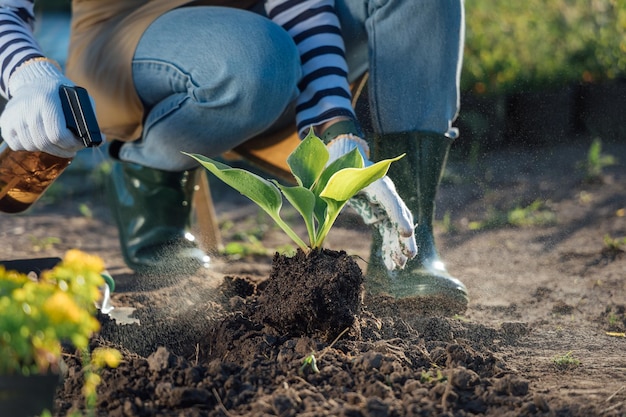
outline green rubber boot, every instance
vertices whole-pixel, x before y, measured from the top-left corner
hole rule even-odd
[[[381,256],[381,240],[378,233],[374,233],[370,259],[366,275],[370,293],[388,293],[425,314],[442,315],[450,316],[463,313],[466,309],[469,301],[466,287],[463,283],[449,274],[439,256],[435,245],[433,231],[433,222],[436,194],[445,165],[449,149],[453,139],[443,135],[420,132],[383,135],[374,138],[372,146],[372,159],[376,161],[406,153],[405,157],[391,164],[388,174],[394,183],[399,194],[412,213],[417,224],[416,239],[418,250],[417,256],[408,262],[404,270],[389,272],[383,264]]]
[[[210,257],[195,245],[193,235],[189,234],[190,219],[196,171],[170,172],[149,168],[133,163],[114,161],[107,189],[109,205],[118,227],[122,253],[126,264],[137,273],[153,275],[173,274],[178,275],[193,274],[201,268],[208,268]]]

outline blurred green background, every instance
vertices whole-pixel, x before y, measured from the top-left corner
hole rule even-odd
[[[574,82],[592,82],[612,80],[626,76],[626,0],[528,0],[521,2],[502,0],[468,0],[466,4],[467,22],[467,35],[462,88],[479,93],[493,93],[534,90],[560,86]]]
[[[626,0],[526,0],[522,2],[506,0],[467,0],[466,5],[467,31],[462,90],[482,94],[535,90],[555,87],[574,82],[593,82],[611,80],[626,76]],[[44,11],[70,11],[70,0],[43,0],[36,3],[38,9]]]

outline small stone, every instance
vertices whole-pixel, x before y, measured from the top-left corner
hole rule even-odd
[[[451,378],[451,383],[456,387],[462,390],[466,390],[474,386],[480,382],[480,377],[474,371],[464,368],[458,368],[453,370]]]
[[[173,361],[173,357],[169,351],[164,347],[159,347],[156,351],[147,358],[147,360],[150,371],[154,372],[158,372],[168,368]]]
[[[550,408],[547,402],[543,396],[539,394],[534,394],[533,397],[533,402],[536,407],[541,411],[543,412],[547,412],[551,409]]]

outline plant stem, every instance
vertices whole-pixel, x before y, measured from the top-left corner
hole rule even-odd
[[[295,231],[278,216],[276,215],[271,216],[276,223],[306,254],[310,248],[295,232]]]
[[[321,228],[317,232],[316,238],[311,247],[314,248],[321,247],[330,230],[334,224],[339,214],[346,203],[346,202],[335,207],[331,207],[330,203],[327,209],[326,217],[325,221],[321,224]]]

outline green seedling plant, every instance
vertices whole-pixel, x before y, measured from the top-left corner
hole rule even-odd
[[[299,370],[299,374],[302,375],[304,374],[307,368],[310,368],[312,372],[316,373],[320,372],[318,367],[317,366],[317,360],[314,352],[311,353],[311,354],[305,357],[302,361],[302,365]]]
[[[604,169],[605,168],[617,164],[617,159],[612,155],[602,153],[602,140],[596,137],[592,142],[589,148],[586,161],[578,164],[584,170],[585,176],[585,180],[588,182],[601,181]]]
[[[274,180],[267,180],[244,169],[235,168],[198,154],[183,153],[193,158],[218,178],[250,199],[266,212],[285,233],[306,253],[313,249],[320,248],[339,214],[348,201],[369,184],[385,176],[391,163],[401,158],[404,154],[395,158],[383,160],[366,167],[363,158],[356,148],[327,165],[330,155],[323,142],[311,130],[307,136],[289,156],[286,161],[298,185],[292,186],[283,185]],[[305,242],[281,216],[280,212],[283,204],[283,197],[291,204],[302,217],[306,226],[309,243]]]
[[[604,247],[602,251],[602,255],[607,259],[613,261],[624,254],[626,251],[626,237],[621,237],[613,238],[610,234],[606,234],[603,239],[604,241]]]
[[[550,226],[556,223],[556,215],[549,208],[546,202],[540,200],[536,200],[526,207],[517,206],[508,211],[503,211],[493,208],[489,208],[487,214],[486,219],[482,221],[471,221],[468,226],[470,230],[480,230],[493,229],[506,226],[522,227],[543,226]]]
[[[621,237],[613,238],[610,234],[606,234],[603,238],[604,242],[604,247],[608,250],[612,252],[624,252],[626,249],[626,237]]]
[[[556,221],[556,217],[553,211],[550,210],[546,202],[540,200],[536,200],[526,207],[517,207],[510,211],[507,216],[508,223],[517,227],[542,226],[548,226],[554,224]]]
[[[574,357],[570,351],[560,356],[555,356],[553,359],[553,363],[557,368],[562,370],[571,369],[577,367],[581,364],[580,360]]]
[[[320,371],[317,365],[318,361],[340,340],[342,336],[348,332],[351,329],[348,327],[343,330],[337,337],[316,356],[316,352],[313,352],[301,360],[302,364],[298,371],[299,375],[304,375],[305,371],[309,369],[314,373],[319,373]]]
[[[436,369],[436,373],[433,373],[434,370],[430,369],[421,371],[420,380],[422,383],[435,383],[446,382],[447,378],[440,369]]]
[[[265,212],[260,209],[256,218],[249,218],[239,226],[243,231],[233,232],[235,226],[234,222],[230,220],[223,222],[220,226],[220,230],[225,234],[230,232],[232,241],[228,242],[224,247],[220,249],[220,254],[224,255],[232,259],[238,259],[249,256],[264,256],[271,255],[276,252],[290,256],[296,252],[295,248],[290,244],[280,245],[274,248],[264,245],[263,240],[268,231],[279,227],[267,224]]]
[[[29,237],[33,252],[38,252],[46,250],[51,249],[56,245],[62,242],[59,237],[54,237],[50,236],[41,238],[31,235]]]
[[[614,328],[620,325],[621,321],[620,317],[614,313],[610,313],[607,317],[607,321],[610,328]]]

